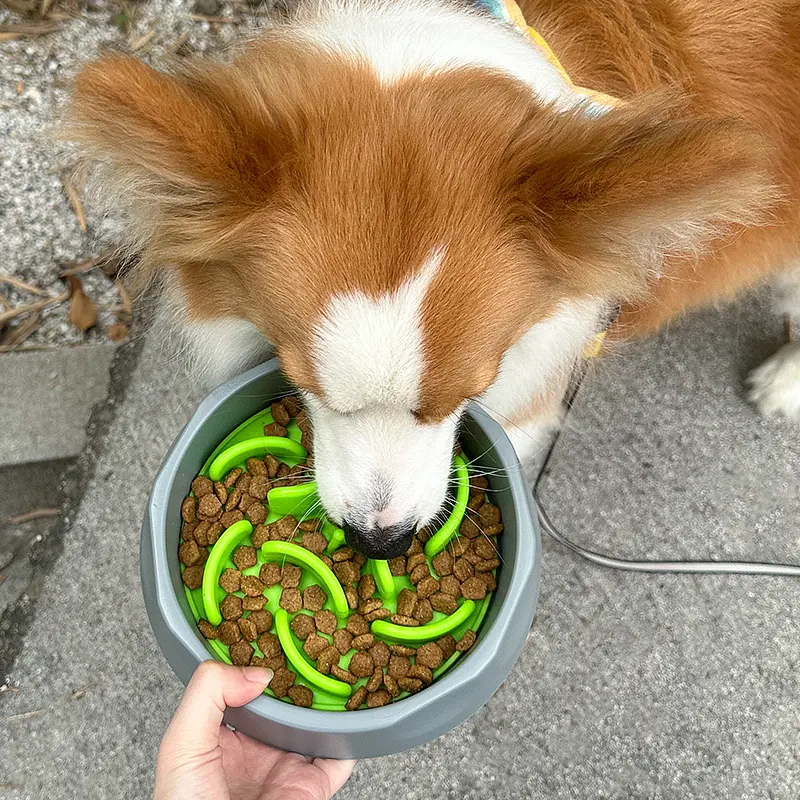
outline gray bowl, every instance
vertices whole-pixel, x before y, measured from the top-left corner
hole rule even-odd
[[[476,712],[504,682],[522,650],[535,610],[539,585],[540,561],[539,531],[531,495],[512,447],[501,427],[477,406],[467,409],[462,439],[472,454],[480,454],[476,464],[492,474],[493,501],[501,508],[505,530],[499,538],[502,560],[496,592],[480,628],[477,644],[442,677],[418,694],[380,708],[350,712],[337,712],[300,708],[264,695],[243,707],[227,709],[224,721],[249,736],[272,746],[310,756],[340,758],[362,758],[392,754],[421,745],[445,733]],[[196,627],[184,593],[177,556],[182,502],[190,483],[219,442],[239,424],[262,409],[288,388],[276,360],[271,360],[219,386],[202,403],[170,449],[155,480],[144,519],[141,542],[141,578],[147,611],[157,642],[177,676],[186,684],[199,663],[212,657]]]

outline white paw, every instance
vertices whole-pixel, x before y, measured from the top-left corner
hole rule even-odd
[[[750,373],[747,380],[749,387],[748,398],[764,415],[781,414],[800,421],[800,341],[787,344],[761,365]]]

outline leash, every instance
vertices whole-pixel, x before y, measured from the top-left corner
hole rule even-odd
[[[533,486],[533,495],[537,506],[539,520],[542,531],[565,548],[587,560],[604,567],[635,572],[684,574],[726,574],[800,577],[800,566],[796,565],[764,562],[700,560],[673,561],[669,560],[637,560],[623,559],[586,548],[567,538],[553,522],[540,497],[540,484],[548,466],[563,429],[563,424],[558,430],[551,443]],[[605,335],[604,330],[588,347],[575,369],[572,386],[566,399],[565,421],[571,411],[586,377],[588,361],[598,353]],[[787,326],[787,333],[791,341],[791,328]]]

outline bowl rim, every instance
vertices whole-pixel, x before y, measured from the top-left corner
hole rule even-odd
[[[376,709],[362,709],[357,713],[301,708],[263,694],[243,707],[262,718],[309,733],[370,733],[413,718],[425,708],[444,702],[453,695],[465,697],[464,690],[484,672],[504,645],[505,633],[521,602],[532,571],[538,575],[541,554],[532,494],[526,485],[522,468],[510,441],[500,425],[486,412],[472,402],[464,413],[474,420],[489,438],[500,459],[507,467],[508,488],[518,518],[529,517],[535,536],[518,536],[516,554],[506,595],[491,625],[470,651],[469,658],[462,659],[440,679],[419,693]],[[187,449],[206,420],[247,386],[271,373],[280,372],[279,359],[273,358],[221,384],[204,398],[173,443],[155,478],[147,506],[153,573],[148,582],[154,586],[155,600],[163,625],[197,665],[213,657],[203,644],[198,633],[186,618],[172,583],[166,538],[161,532],[166,530],[169,497],[178,474],[178,469]]]

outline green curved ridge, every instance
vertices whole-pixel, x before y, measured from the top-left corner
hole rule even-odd
[[[371,560],[372,568],[372,573],[375,579],[378,593],[384,601],[393,601],[398,592],[394,577],[391,573],[387,560]]]
[[[285,559],[298,566],[307,568],[321,581],[328,593],[329,598],[333,606],[333,612],[339,619],[349,617],[350,611],[346,597],[341,585],[333,572],[321,559],[305,548],[292,542],[276,541],[269,541],[262,544],[261,551],[263,558],[267,561],[274,561]]]
[[[464,516],[469,498],[469,473],[465,459],[461,455],[457,455],[453,462],[456,475],[457,487],[456,499],[453,510],[447,520],[437,533],[433,535],[425,545],[424,550],[426,557],[431,558],[443,550],[457,532]]]
[[[374,635],[387,639],[400,642],[425,642],[439,638],[455,629],[469,618],[476,609],[476,603],[471,600],[465,600],[456,612],[440,620],[415,627],[403,626],[381,620],[376,620],[371,623],[371,629]]]
[[[307,451],[301,444],[289,438],[272,436],[263,436],[244,440],[222,451],[212,462],[208,471],[208,477],[213,481],[219,480],[232,468],[243,460],[255,456],[261,456],[270,453],[278,457],[287,457],[301,460],[307,458]]]
[[[252,533],[253,527],[248,520],[240,520],[229,527],[220,537],[211,549],[203,574],[202,587],[202,601],[206,619],[213,625],[219,625],[222,619],[216,595],[216,588],[222,571],[223,565],[227,562],[236,546]]]
[[[309,514],[318,503],[316,482],[311,481],[291,486],[276,486],[269,491],[267,501],[270,511],[279,517],[290,516],[300,519]]]
[[[352,691],[349,684],[329,677],[321,673],[309,664],[295,643],[290,630],[289,616],[283,608],[277,608],[274,615],[276,632],[286,657],[299,674],[307,681],[320,689],[338,697],[349,697]]]

